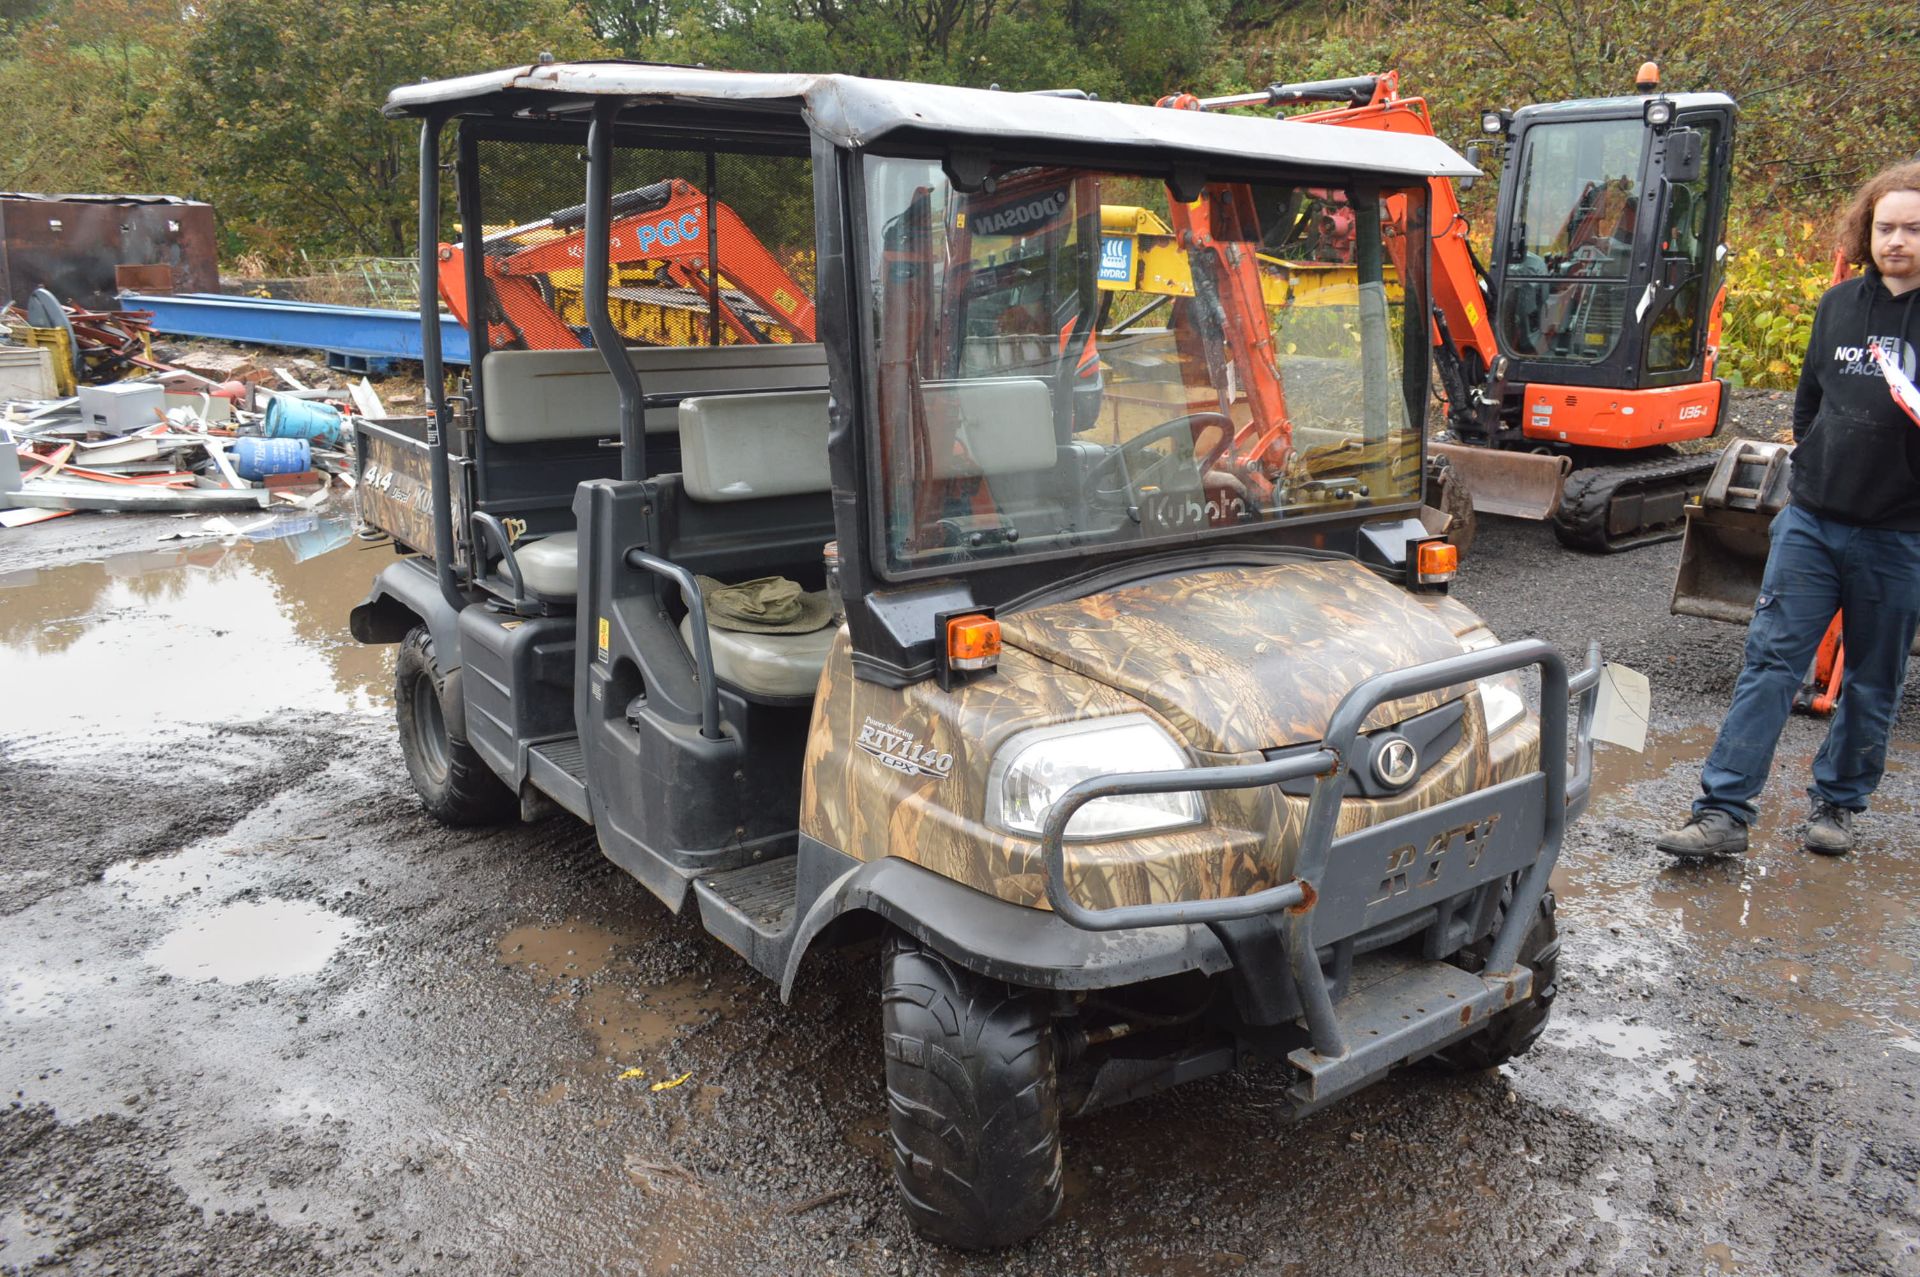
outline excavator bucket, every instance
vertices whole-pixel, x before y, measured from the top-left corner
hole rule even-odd
[[[1687,505],[1682,555],[1670,609],[1674,613],[1738,624],[1750,622],[1769,550],[1768,526],[1788,501],[1791,444],[1737,439],[1725,449],[1698,500]]]
[[[1428,452],[1448,458],[1455,480],[1464,484],[1471,495],[1474,511],[1535,520],[1549,519],[1557,508],[1572,459],[1564,456],[1455,444],[1430,443]]]

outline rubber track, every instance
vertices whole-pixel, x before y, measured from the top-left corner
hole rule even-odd
[[[1607,530],[1609,509],[1613,498],[1625,485],[1657,485],[1664,481],[1709,475],[1720,457],[1717,453],[1678,455],[1630,464],[1586,467],[1576,470],[1566,482],[1558,509],[1552,517],[1553,528],[1561,543],[1571,548],[1596,553],[1610,553],[1680,538],[1684,533],[1684,520],[1610,539]]]

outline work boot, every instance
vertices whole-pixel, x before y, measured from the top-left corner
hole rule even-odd
[[[1688,859],[1740,855],[1748,850],[1748,829],[1726,811],[1708,808],[1697,813],[1681,826],[1663,833],[1654,843],[1658,849],[1674,856]]]
[[[1804,844],[1807,850],[1818,854],[1836,856],[1847,854],[1853,847],[1852,822],[1855,812],[1815,798],[1804,836]]]

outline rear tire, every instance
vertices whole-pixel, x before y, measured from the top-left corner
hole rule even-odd
[[[927,1239],[963,1249],[990,1249],[1014,1244],[1034,1234],[1054,1216],[1063,1200],[1060,1113],[1052,1026],[1043,1000],[1032,992],[978,976],[898,933],[889,939],[883,961],[883,1041],[896,1181],[911,1223]]]
[[[1518,961],[1533,970],[1533,991],[1526,1001],[1497,1013],[1482,1030],[1435,1053],[1434,1060],[1447,1069],[1461,1073],[1489,1070],[1529,1051],[1542,1034],[1557,994],[1557,962],[1560,946],[1555,917],[1556,899],[1551,891],[1544,893],[1519,950]],[[1454,955],[1452,962],[1477,975],[1483,970],[1494,940],[1490,935]]]
[[[465,740],[453,736],[447,725],[445,679],[436,664],[431,633],[423,626],[412,629],[400,644],[395,663],[395,706],[401,746],[409,776],[427,814],[444,824],[461,827],[503,823],[517,816],[518,800]]]

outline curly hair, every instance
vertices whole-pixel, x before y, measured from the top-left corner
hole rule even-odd
[[[1861,187],[1836,221],[1836,244],[1839,251],[1851,265],[1861,266],[1871,265],[1871,232],[1873,212],[1878,201],[1888,194],[1899,191],[1920,192],[1920,162],[1908,162],[1889,167],[1876,174]]]

